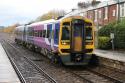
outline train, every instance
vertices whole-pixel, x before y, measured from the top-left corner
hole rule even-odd
[[[70,17],[65,17],[55,20],[57,19],[52,19],[44,21],[37,22],[26,25],[24,25],[16,27],[15,32],[16,36],[15,37],[15,42],[19,43],[26,46],[27,47],[35,50],[41,53],[48,58],[53,62],[58,63],[62,63],[65,65],[87,65],[90,61],[92,57],[94,48],[94,27],[93,23],[90,19],[80,16],[68,16]]]

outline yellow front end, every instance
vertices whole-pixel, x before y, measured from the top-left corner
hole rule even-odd
[[[94,44],[94,33],[93,33],[94,31],[93,26],[91,21],[87,19],[80,16],[71,16],[73,17],[69,17],[62,20],[60,26],[61,24],[60,28],[59,41],[59,46],[58,51],[59,49],[59,55],[61,58],[62,62],[66,65],[87,65],[90,59],[92,54],[93,54]],[[93,36],[91,37],[88,36],[88,39],[86,39],[87,37],[85,33],[83,36],[83,33],[87,32],[84,30],[89,30],[90,29],[91,33],[89,33]],[[91,24],[92,25],[87,25],[87,23]],[[79,20],[77,23],[77,19]],[[86,26],[85,24],[86,22]],[[90,28],[90,27],[91,27],[91,30]],[[85,28],[89,28],[88,29]]]

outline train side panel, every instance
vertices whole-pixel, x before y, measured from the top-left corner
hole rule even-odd
[[[17,27],[16,27],[15,31],[16,35],[15,40],[16,41],[19,43],[22,43],[24,40],[24,30],[25,26],[19,26]]]

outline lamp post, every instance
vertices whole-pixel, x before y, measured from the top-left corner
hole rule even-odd
[[[111,32],[110,35],[112,45],[112,49],[114,52],[114,33]]]
[[[120,1],[119,0],[117,1],[118,3],[118,17],[117,22],[121,21],[120,20]]]

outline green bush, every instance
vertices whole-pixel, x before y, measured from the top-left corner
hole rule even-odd
[[[115,49],[125,49],[125,19],[119,22],[119,23],[114,22],[114,23],[107,24],[109,25],[103,26],[98,32],[100,38],[101,36],[110,37],[110,33],[113,32],[115,36],[115,38],[114,38],[114,46],[115,46]],[[107,48],[109,48],[109,46]],[[100,41],[99,41],[100,44]],[[102,42],[102,41],[101,42]],[[109,44],[110,45],[110,44]],[[111,46],[110,47],[111,47]]]
[[[119,23],[115,26],[114,27],[115,38],[114,39],[115,48],[121,49],[125,49],[125,21],[123,21]]]
[[[101,36],[103,37],[99,37],[98,40],[98,48],[103,49],[111,49],[111,44],[110,39],[111,38],[107,37]]]
[[[109,23],[109,24],[102,27],[98,32],[99,36],[105,36],[110,37],[110,33],[114,31],[114,29],[113,31],[115,24],[116,26],[116,22],[112,22],[114,23]]]

